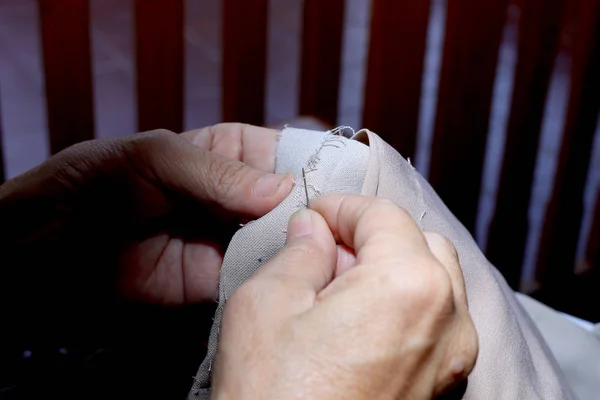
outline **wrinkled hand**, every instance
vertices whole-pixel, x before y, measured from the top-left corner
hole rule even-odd
[[[242,218],[257,218],[271,210],[288,195],[293,185],[291,175],[273,175],[278,133],[273,130],[238,124],[222,124],[180,134],[159,130],[112,140],[95,140],[78,144],[52,157],[46,162],[0,187],[0,247],[3,257],[4,283],[11,281],[5,274],[22,273],[10,283],[17,286],[25,278],[32,290],[15,289],[15,296],[37,295],[41,290],[48,296],[63,294],[71,302],[79,300],[70,290],[82,295],[89,292],[108,290],[116,282],[119,293],[133,299],[169,305],[198,302],[215,298],[223,250]]]
[[[440,235],[421,232],[407,213],[388,200],[346,195],[334,195],[311,201],[312,210],[299,211],[290,219],[285,248],[234,293],[225,308],[213,381],[213,395],[218,399],[289,399],[296,398],[325,399],[431,399],[467,377],[474,365],[478,351],[476,331],[468,313],[464,283],[456,251],[450,242]],[[336,241],[354,250],[356,256],[336,246]]]

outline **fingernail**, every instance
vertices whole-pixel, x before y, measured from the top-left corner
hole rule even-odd
[[[271,174],[265,174],[256,182],[253,188],[253,195],[260,197],[269,197],[275,195],[278,189],[281,184],[287,177],[287,175]]]
[[[312,234],[313,230],[312,212],[307,209],[303,209],[298,211],[291,216],[289,221],[287,233],[287,238],[288,240]]]

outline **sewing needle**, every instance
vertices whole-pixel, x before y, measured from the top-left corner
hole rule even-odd
[[[310,208],[310,202],[309,198],[307,185],[306,178],[305,170],[306,169],[302,168],[302,174],[304,185],[305,192],[306,198],[306,202],[307,208],[311,209]]]

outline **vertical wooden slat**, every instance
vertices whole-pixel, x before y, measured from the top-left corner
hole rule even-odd
[[[183,128],[183,107],[184,95],[183,88],[184,66],[184,0],[135,0],[136,64],[137,84],[138,130],[143,131],[161,128],[168,129],[175,132],[181,132]]]
[[[413,157],[415,152],[423,69],[430,4],[428,0],[415,2],[391,0],[373,0],[371,24],[371,32],[365,93],[363,125],[381,136],[405,157]]]
[[[565,127],[552,195],[545,218],[538,257],[537,276],[541,283],[552,291],[559,291],[563,282],[573,275],[574,262],[583,211],[583,200],[587,174],[590,163],[591,152],[600,103],[600,0],[580,0],[575,4],[576,10],[574,28],[570,94]]]
[[[53,154],[71,145],[94,137],[93,92],[91,67],[89,0],[39,0],[41,38],[45,80],[45,89],[47,108],[48,127],[50,138],[50,149]]]
[[[222,0],[222,42],[222,92],[223,120],[229,122],[243,122],[262,126],[264,120],[267,28],[268,12],[268,0]]]
[[[519,24],[518,61],[515,78],[511,109],[508,125],[506,143],[494,218],[491,223],[486,256],[501,272],[513,288],[518,288],[528,231],[528,212],[544,107],[550,79],[557,52],[563,17],[564,0],[523,0]]]
[[[448,0],[445,43],[431,156],[431,163],[429,180],[448,206],[472,233],[474,229],[481,183],[485,145],[487,137],[492,95],[499,48],[506,14],[507,0]]]
[[[4,157],[3,140],[3,134],[2,117],[1,119],[2,111],[2,104],[0,100],[0,185],[5,182],[6,178],[5,167]]]
[[[300,102],[299,108],[301,115],[308,115],[319,118],[334,126],[337,122],[341,59],[345,0],[304,0],[304,17],[303,21]]]

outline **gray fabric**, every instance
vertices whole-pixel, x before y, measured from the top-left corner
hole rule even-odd
[[[480,351],[478,361],[469,379],[464,399],[574,399],[553,356],[530,318],[520,305],[502,277],[485,258],[468,232],[446,207],[426,181],[399,154],[376,135],[368,131],[362,131],[353,138],[368,144],[368,148],[355,142],[335,137],[317,152],[318,156],[306,160],[306,154],[313,154],[318,141],[307,137],[323,134],[286,129],[282,134],[278,156],[278,173],[283,167],[298,174],[299,166],[306,164],[310,171],[308,184],[312,196],[330,193],[359,193],[388,198],[407,209],[422,229],[441,233],[450,239],[457,248],[465,278],[470,312],[479,335]],[[201,366],[188,399],[206,399],[210,397],[210,371],[216,349],[220,320],[225,301],[241,283],[245,280],[263,263],[272,257],[284,245],[286,221],[293,212],[304,205],[304,188],[298,184],[287,199],[271,213],[241,229],[233,238],[225,256],[220,283],[220,301],[211,335],[208,354]],[[305,146],[313,151],[303,150]]]
[[[301,170],[304,166],[306,172],[307,188],[311,198],[326,194],[341,193],[358,193],[361,189],[366,171],[369,154],[368,146],[328,132],[319,132],[288,128],[282,132],[279,142],[276,166],[276,173],[289,172],[295,175],[296,185],[288,197],[272,211],[259,220],[251,222],[238,231],[234,236],[226,252],[221,272],[219,288],[219,304],[216,311],[209,341],[208,353],[200,367],[188,399],[207,399],[211,396],[209,388],[212,365],[216,351],[221,318],[226,299],[263,264],[271,259],[284,244],[288,219],[296,211],[306,206],[306,199]]]
[[[600,337],[596,336],[593,332],[587,331],[569,320],[562,314],[528,296],[518,293],[516,295],[519,302],[528,313],[540,331],[544,339],[555,357],[569,384],[580,400],[597,400],[600,396]]]
[[[486,259],[469,233],[449,210],[426,181],[392,148],[370,131],[359,132],[359,137],[369,142],[371,155],[365,182],[377,182],[376,196],[389,198],[408,210],[422,229],[437,232],[449,238],[457,249],[466,284],[470,312],[479,336],[479,355],[477,363],[469,378],[468,388],[463,399],[565,399],[574,397],[547,346],[532,321],[517,302],[513,292],[499,273]]]

